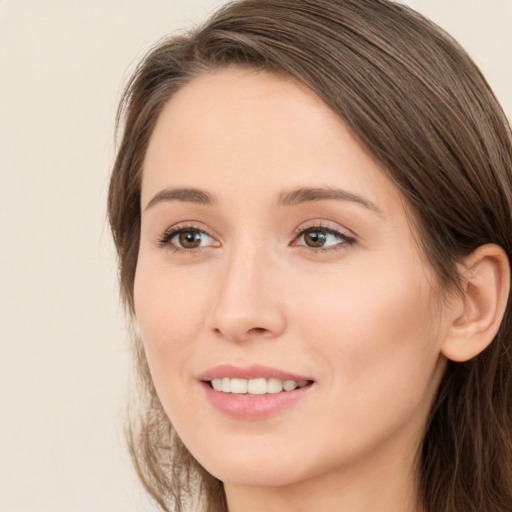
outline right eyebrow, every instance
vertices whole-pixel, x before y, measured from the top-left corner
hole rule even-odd
[[[156,193],[148,203],[144,209],[146,210],[161,202],[170,201],[190,202],[203,205],[212,205],[215,201],[211,194],[202,190],[194,188],[175,188],[173,189],[164,189]]]
[[[279,202],[285,206],[291,206],[303,203],[320,201],[323,200],[330,200],[347,201],[358,204],[368,209],[377,213],[380,213],[379,208],[369,200],[351,192],[342,189],[327,187],[329,188],[318,187],[314,188],[305,187],[281,194]]]

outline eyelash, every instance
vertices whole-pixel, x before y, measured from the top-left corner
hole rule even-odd
[[[323,252],[333,252],[342,250],[356,242],[356,238],[342,231],[329,226],[324,225],[320,223],[304,226],[300,226],[295,231],[295,237],[293,245],[297,246],[314,253]],[[321,232],[327,235],[331,235],[339,239],[339,242],[331,246],[323,246],[316,248],[305,245],[299,245],[295,242],[308,233],[313,233],[315,232]]]
[[[310,251],[314,253],[336,251],[341,250],[355,243],[356,238],[341,231],[320,223],[307,226],[301,226],[294,231],[295,236],[291,245]],[[174,252],[179,252],[185,254],[197,253],[199,248],[190,248],[178,247],[171,243],[172,239],[181,233],[188,232],[192,232],[201,234],[213,239],[205,230],[193,225],[178,225],[167,229],[157,241],[156,245],[161,248],[165,248]],[[308,233],[313,233],[316,232],[321,232],[325,234],[334,236],[341,241],[333,246],[321,246],[316,248],[305,245],[300,245],[296,242],[302,237]]]
[[[171,241],[173,238],[181,233],[188,232],[193,232],[202,234],[212,238],[206,231],[196,226],[192,225],[178,225],[167,229],[157,241],[156,245],[161,248],[165,248],[170,250],[173,252],[188,253],[192,253],[197,252],[197,248],[187,249],[189,248],[178,247],[172,244]]]

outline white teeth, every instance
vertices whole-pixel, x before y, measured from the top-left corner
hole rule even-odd
[[[222,378],[222,392],[231,392],[231,379],[226,377],[224,378]]]
[[[226,393],[258,395],[279,393],[283,391],[292,391],[298,388],[304,387],[310,382],[306,380],[298,382],[291,380],[282,380],[275,378],[264,379],[266,378],[246,379],[224,377],[212,379],[211,384],[214,390]]]
[[[298,386],[297,382],[296,382],[292,380],[285,380],[283,383],[283,389],[286,391],[290,391],[294,390]]]
[[[252,379],[248,380],[248,385],[247,390],[249,394],[259,395],[266,394],[267,390],[266,378],[258,378],[256,379]]]
[[[248,381],[244,379],[231,379],[231,389],[230,389],[232,393],[241,394],[247,393],[248,391]]]
[[[267,393],[278,393],[282,391],[283,391],[283,383],[281,380],[274,378],[269,378],[267,381]]]

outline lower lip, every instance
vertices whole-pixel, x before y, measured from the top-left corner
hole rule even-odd
[[[243,395],[233,394],[216,391],[206,382],[201,382],[202,385],[210,402],[215,407],[223,413],[236,418],[254,420],[267,418],[291,406],[307,394],[311,389],[313,384],[290,391],[284,391],[279,393],[259,395]]]

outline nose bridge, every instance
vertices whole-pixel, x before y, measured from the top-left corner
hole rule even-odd
[[[276,259],[263,241],[259,243],[253,239],[243,236],[227,250],[224,256],[223,267],[212,306],[211,326],[216,333],[231,340],[242,340],[258,336],[275,337],[282,333],[285,325],[284,313],[279,294],[279,287],[277,279],[279,273]]]

